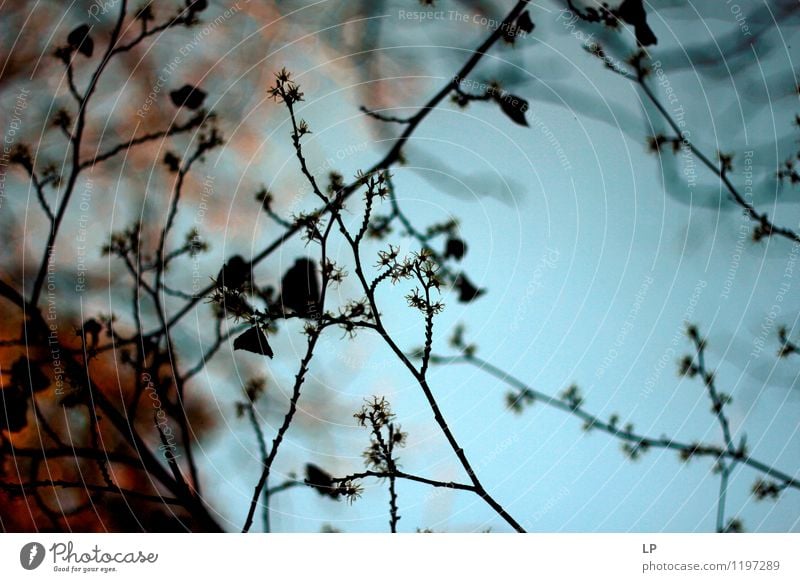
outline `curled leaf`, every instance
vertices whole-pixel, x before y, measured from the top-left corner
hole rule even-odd
[[[459,301],[464,303],[472,301],[478,298],[485,293],[485,290],[479,288],[472,284],[464,274],[459,274],[454,283],[454,287],[459,293]]]
[[[234,350],[243,350],[273,358],[274,354],[268,342],[266,334],[256,325],[240,335],[235,339],[233,344]]]
[[[532,20],[531,20],[529,11],[524,11],[513,24],[503,25],[502,30],[502,36],[504,41],[508,43],[513,44],[518,37],[523,37],[533,31],[535,26]]]
[[[177,173],[180,169],[181,160],[172,152],[167,151],[163,159],[164,164],[168,167],[169,171],[173,173]]]
[[[103,331],[103,325],[97,320],[93,318],[88,318],[83,324],[80,329],[75,334],[82,338],[84,342],[91,342],[91,345],[96,346],[99,342],[100,333]]]
[[[641,46],[657,45],[657,38],[647,22],[647,14],[642,0],[624,0],[614,12],[617,17],[624,22],[634,27],[637,43]]]
[[[528,102],[522,98],[509,93],[504,93],[503,95],[495,98],[501,107],[501,110],[514,122],[520,125],[528,127],[528,123],[525,117],[525,113],[529,107]]]

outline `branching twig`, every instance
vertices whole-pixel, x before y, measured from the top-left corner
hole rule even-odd
[[[772,222],[767,213],[759,213],[750,201],[737,189],[728,176],[729,164],[724,162],[715,163],[696,146],[693,141],[689,139],[690,132],[680,128],[677,122],[661,102],[647,83],[643,65],[637,65],[637,76],[632,80],[640,86],[647,97],[675,133],[675,139],[679,141],[681,145],[697,157],[713,174],[717,176],[729,193],[732,199],[757,226],[753,237],[759,239],[766,236],[776,235],[792,241],[800,244],[800,234],[793,230],[788,228],[777,226]]]
[[[523,401],[538,402],[573,415],[582,420],[586,428],[599,430],[634,446],[675,450],[686,460],[697,457],[707,457],[717,460],[721,458],[735,460],[777,480],[789,487],[800,490],[800,480],[782,471],[755,459],[742,450],[729,451],[723,446],[698,443],[689,443],[666,437],[653,438],[637,433],[630,426],[620,427],[616,418],[606,421],[588,412],[580,406],[576,407],[566,400],[552,396],[528,386],[521,380],[475,355],[443,356],[434,355],[430,361],[435,364],[469,364],[504,382],[518,391],[511,401],[516,402]]]
[[[504,26],[499,26],[475,49],[474,53],[454,76],[411,118],[406,128],[383,158],[366,171],[366,175],[371,175],[390,168],[400,159],[404,146],[427,117],[459,84],[459,79],[466,79],[489,50],[502,36],[504,29],[517,18],[527,5],[529,0],[519,0],[503,21]],[[255,267],[303,230],[303,225],[295,223],[264,248],[251,259],[249,266],[252,271]],[[145,338],[161,336],[166,328],[172,327],[181,320],[200,302],[202,297],[208,296],[214,289],[214,285],[209,285],[196,294],[195,298],[186,302],[169,320],[167,325],[153,331],[145,333]],[[355,181],[340,190],[338,204],[345,201],[359,188],[361,182]],[[311,213],[312,216],[322,216],[332,210],[332,203],[328,203]],[[124,343],[133,343],[140,338],[131,338]],[[108,346],[101,349],[112,349]]]
[[[334,482],[341,483],[369,478],[388,479],[392,474],[396,478],[412,481],[438,488],[445,488],[472,492],[476,492],[474,485],[455,482],[445,482],[431,479],[406,473],[396,469],[393,473],[377,471],[367,471],[351,474],[344,477],[333,478]]]

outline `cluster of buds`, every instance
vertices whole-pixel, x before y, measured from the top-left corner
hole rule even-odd
[[[580,408],[584,401],[583,397],[579,388],[576,384],[572,384],[562,392],[561,397],[573,410]]]
[[[277,102],[283,102],[290,106],[297,102],[302,101],[304,97],[297,84],[291,80],[291,73],[283,67],[276,75],[276,80],[275,85],[268,90],[269,96]]]
[[[752,488],[752,492],[756,499],[761,500],[769,499],[773,500],[777,499],[784,486],[780,485],[777,483],[761,479],[757,479]]]
[[[389,404],[384,397],[374,396],[364,404],[360,410],[354,416],[361,427],[370,428],[372,433],[369,446],[365,450],[363,454],[367,467],[374,470],[384,472],[393,472],[396,461],[393,455],[395,447],[404,447],[407,435],[397,426],[392,422],[394,417]]]
[[[348,273],[344,269],[344,268],[331,259],[326,259],[322,266],[322,272],[323,278],[333,285],[338,285],[345,279]]]
[[[654,153],[661,152],[664,146],[670,146],[673,153],[677,154],[681,149],[683,143],[681,138],[677,137],[668,137],[661,134],[657,134],[647,138],[648,151]]]
[[[120,231],[112,232],[110,242],[102,247],[102,253],[104,256],[111,255],[122,257],[126,257],[132,252],[137,252],[139,248],[139,241],[141,229],[141,223],[137,222],[127,229]]]
[[[645,441],[639,441],[634,443],[630,443],[626,442],[621,445],[621,449],[626,456],[633,461],[639,460],[643,454],[647,452],[650,448],[650,444]]]
[[[785,358],[799,351],[796,344],[789,340],[788,333],[786,327],[782,326],[778,328],[778,335],[781,346],[778,351],[778,357]]]

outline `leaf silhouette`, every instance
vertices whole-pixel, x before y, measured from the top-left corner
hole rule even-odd
[[[503,25],[502,36],[507,43],[514,44],[517,37],[523,36],[533,31],[535,25],[530,17],[529,11],[524,11],[513,24]]]
[[[274,354],[268,342],[267,337],[264,333],[258,326],[254,326],[237,337],[233,342],[234,350],[242,350],[273,358]]]
[[[289,269],[282,279],[280,303],[284,309],[289,308],[302,318],[312,315],[317,311],[320,297],[320,289],[317,274],[317,266],[313,260],[305,258],[296,259],[294,266]]]
[[[171,92],[170,97],[173,103],[177,107],[186,107],[189,109],[194,110],[201,107],[206,97],[206,93],[200,89],[187,84],[180,88]]]
[[[516,22],[516,25],[519,30],[521,30],[527,34],[531,33],[534,29],[535,25],[530,16],[530,12],[526,9],[519,17]]]
[[[169,151],[167,151],[163,159],[164,163],[172,173],[177,173],[180,169],[181,160],[173,153]]]
[[[483,295],[486,291],[477,287],[462,273],[458,275],[454,283],[454,287],[459,291],[459,301],[464,303],[473,301]]]
[[[88,58],[92,56],[94,45],[92,38],[89,34],[90,28],[88,25],[84,24],[79,26],[69,33],[67,40],[68,43],[71,48],[78,51]]]
[[[467,247],[466,243],[462,239],[454,238],[449,238],[446,243],[446,248],[444,254],[445,258],[454,258],[457,260],[461,260],[466,253]]]
[[[305,466],[306,478],[305,483],[309,486],[317,490],[320,495],[328,496],[335,499],[338,498],[338,490],[334,487],[331,475],[316,465],[310,463]]]
[[[528,102],[522,98],[509,93],[505,93],[500,97],[496,97],[496,99],[500,105],[502,110],[511,120],[520,125],[528,127],[528,123],[525,117],[525,113],[529,106]]]
[[[233,291],[240,290],[249,282],[251,273],[250,266],[241,255],[238,254],[231,257],[226,264],[224,264],[219,273],[216,280],[216,284],[220,288],[224,287]]]
[[[642,46],[657,45],[657,38],[647,22],[647,15],[642,0],[624,0],[615,12],[616,16],[629,25],[633,26],[638,44]]]

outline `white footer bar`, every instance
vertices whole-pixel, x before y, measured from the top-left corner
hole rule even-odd
[[[0,571],[4,580],[107,580],[140,582],[148,577],[160,581],[174,579],[219,580],[270,579],[335,582],[339,581],[430,580],[480,581],[503,580],[557,581],[562,580],[789,580],[800,581],[800,537],[796,534],[414,534],[391,536],[384,534],[96,534],[54,535],[0,534]]]

